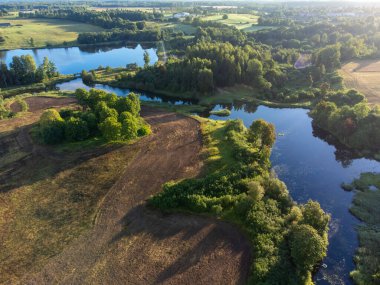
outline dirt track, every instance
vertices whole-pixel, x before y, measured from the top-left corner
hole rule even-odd
[[[199,125],[195,120],[175,114],[145,108],[143,116],[153,126],[153,134],[130,146],[137,154],[120,179],[111,189],[99,207],[99,211],[93,229],[76,240],[60,254],[49,260],[44,268],[39,272],[24,276],[21,284],[234,284],[245,283],[248,273],[250,261],[250,250],[248,242],[234,227],[226,223],[194,216],[180,215],[163,216],[145,207],[145,200],[151,195],[160,191],[163,183],[170,180],[185,178],[197,175],[201,167],[199,152],[201,148],[201,139]]]

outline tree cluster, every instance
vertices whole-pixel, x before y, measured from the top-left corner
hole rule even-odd
[[[169,183],[164,186],[164,191],[149,200],[149,204],[165,212],[182,210],[200,213],[210,213],[237,223],[244,228],[250,239],[253,249],[253,258],[251,268],[253,284],[311,284],[311,272],[316,264],[326,255],[329,215],[325,214],[317,202],[310,201],[304,205],[298,207],[291,199],[284,183],[268,174],[270,150],[274,142],[275,135],[273,126],[260,120],[254,122],[248,130],[241,121],[230,121],[226,123],[223,136],[239,164],[222,171],[209,174],[205,178],[187,180],[177,183]]]
[[[34,83],[41,82],[46,79],[50,79],[59,75],[56,68],[55,64],[46,57],[41,65],[37,67],[35,61],[31,55],[23,55],[21,56],[14,56],[11,63],[10,63],[9,67],[3,62],[0,63],[0,87],[7,87],[15,85],[22,85]]]
[[[149,13],[141,11],[136,11],[113,9],[102,11],[94,11],[83,8],[69,8],[65,9],[47,9],[39,10],[34,13],[19,13],[19,17],[30,18],[52,18],[63,19],[82,22],[102,27],[106,29],[110,29],[117,28],[131,30],[129,31],[142,30],[145,26],[144,21],[150,20],[161,19],[162,15],[159,13]]]
[[[78,43],[83,44],[93,44],[105,42],[110,42],[119,41],[128,42],[132,41],[139,42],[154,42],[160,40],[162,34],[157,30],[148,30],[138,31],[122,30],[116,29],[116,30],[101,32],[93,32],[83,33],[79,34],[77,39]]]
[[[310,113],[313,119],[313,123],[332,134],[341,142],[347,146],[358,150],[376,152],[380,151],[380,109],[377,107],[371,108],[364,102],[352,105],[341,105],[334,103],[334,97],[331,101],[321,101]],[[358,100],[356,95],[350,95],[349,92],[346,96],[352,98],[347,98],[346,101],[354,102]]]
[[[286,80],[286,76],[272,58],[270,51],[259,45],[234,46],[229,43],[220,43],[200,42],[195,45],[187,48],[186,57],[182,59],[176,59],[172,58],[165,64],[158,63],[139,71],[133,76],[128,76],[119,80],[128,82],[131,87],[147,90],[161,90],[187,92],[209,93],[217,87],[231,86],[243,83],[263,91],[268,91],[273,87],[282,87]]]
[[[92,137],[101,136],[105,141],[127,140],[146,135],[150,133],[150,128],[139,115],[140,109],[140,102],[137,94],[131,93],[126,97],[117,97],[115,94],[107,93],[101,90],[91,89],[89,92],[84,89],[77,89],[75,93],[79,104],[82,106],[82,111],[67,109],[62,110],[59,112],[54,109],[50,109],[44,112],[40,119],[38,127],[38,134],[41,140],[47,144],[54,144],[61,143],[65,141],[82,141]]]

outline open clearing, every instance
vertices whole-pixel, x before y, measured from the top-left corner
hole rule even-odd
[[[340,73],[344,79],[344,83],[347,88],[352,88],[357,90],[364,94],[370,104],[380,104],[380,60],[358,60],[346,64],[341,68]]]
[[[76,43],[76,40],[79,33],[88,32],[93,32],[102,31],[102,28],[87,24],[65,20],[53,19],[23,19],[12,16],[8,16],[6,17],[0,17],[0,23],[11,23],[12,26],[8,27],[0,27],[0,35],[5,38],[5,42],[0,45],[0,49],[12,49],[23,48],[44,47],[48,45],[61,45],[65,42],[70,46]],[[33,38],[34,43],[32,46],[30,39]]]
[[[242,30],[248,31],[252,28],[252,24],[256,25],[258,21],[258,16],[257,16],[250,14],[226,14],[228,15],[228,19],[224,19],[222,18],[224,14],[216,14],[218,15],[214,15],[203,17],[202,16],[202,20],[207,21],[215,21],[220,23],[229,25],[234,26],[239,29]]]
[[[47,147],[34,144],[29,135],[30,124],[36,120],[12,123],[22,118],[15,118],[0,124],[0,132],[9,131],[0,138],[1,148],[0,158],[13,153],[12,159],[0,167],[0,179],[6,182],[0,192],[0,283],[13,284],[197,284],[244,284],[249,273],[250,245],[234,226],[227,223],[207,218],[177,214],[165,216],[146,207],[145,202],[148,197],[160,191],[163,182],[197,176],[201,169],[200,151],[202,147],[199,122],[178,114],[145,107],[141,115],[152,125],[153,134],[129,145],[122,144],[64,152],[55,147]],[[32,114],[42,112],[30,100],[42,100],[32,96],[28,103]],[[46,106],[61,104],[52,100]],[[5,125],[17,125],[18,129],[10,128]],[[26,154],[19,159],[20,152]]]

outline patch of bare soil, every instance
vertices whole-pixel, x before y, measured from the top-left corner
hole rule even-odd
[[[370,104],[380,104],[380,86],[379,82],[380,74],[380,60],[358,60],[346,64],[341,68],[340,73],[343,76],[345,85],[348,88],[352,88],[357,90],[364,94]]]
[[[63,98],[58,97],[32,96],[24,99],[28,105],[28,109],[29,113],[26,115],[10,119],[0,120],[0,137],[4,135],[4,133],[11,131],[23,126],[30,125],[38,121],[43,111],[49,108],[59,108],[66,107],[71,104],[76,104],[76,98],[62,97]],[[17,112],[20,108],[19,104],[16,102],[10,106],[13,112]]]
[[[22,278],[21,284],[241,284],[246,282],[250,264],[250,247],[248,242],[236,228],[228,223],[206,218],[179,214],[164,216],[157,212],[146,208],[146,198],[161,191],[162,184],[168,181],[192,177],[199,174],[202,164],[199,155],[202,143],[199,123],[193,119],[172,113],[145,108],[142,115],[152,125],[153,133],[131,146],[137,154],[118,181],[111,188],[99,206],[99,210],[93,228],[66,247],[61,253],[47,261],[41,271],[28,274]],[[28,141],[25,137],[22,141]]]

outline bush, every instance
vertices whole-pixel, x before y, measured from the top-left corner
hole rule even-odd
[[[65,136],[66,140],[71,141],[81,141],[87,139],[89,135],[89,130],[86,121],[83,120],[79,118],[70,117],[65,123]]]
[[[49,144],[55,144],[61,142],[64,138],[64,121],[61,117],[59,113],[54,109],[50,109],[45,111],[42,115],[40,119],[39,126],[39,130],[40,136],[44,143]]]
[[[121,133],[122,125],[120,122],[119,123],[115,117],[107,117],[104,121],[99,124],[99,128],[104,138],[109,141],[121,139]]]
[[[327,240],[321,237],[316,230],[312,227],[308,225],[299,225],[293,227],[290,234],[289,240],[292,258],[297,267],[301,271],[307,271],[312,270],[316,263],[322,260],[326,256],[327,246]]]

